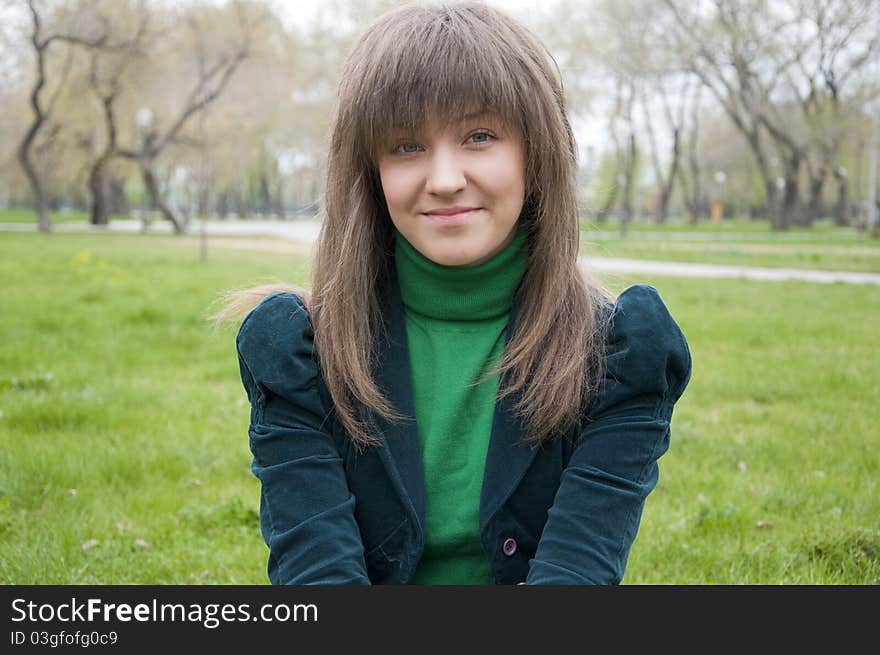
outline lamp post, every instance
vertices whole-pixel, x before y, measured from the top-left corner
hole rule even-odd
[[[288,179],[292,174],[294,169],[293,162],[293,155],[290,150],[279,150],[276,155],[277,166],[280,179],[279,198],[279,212],[282,220],[286,220],[287,216],[284,190],[286,189]]]
[[[200,262],[207,262],[208,253],[207,234],[207,226],[208,202],[206,150],[205,121],[206,105],[203,97],[201,110],[199,114],[200,161],[199,162],[199,174],[198,187],[199,201],[195,204],[198,206],[204,204],[200,224]],[[205,202],[200,202],[203,197]]]
[[[142,158],[146,149],[147,141],[147,135],[152,124],[153,118],[152,110],[145,106],[136,111],[135,121],[139,129],[141,138]],[[142,174],[142,197],[141,210],[142,232],[146,232],[150,223],[147,218],[147,199],[148,191]]]

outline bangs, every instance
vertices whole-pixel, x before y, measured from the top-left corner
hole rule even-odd
[[[433,120],[442,128],[473,114],[488,114],[498,118],[505,128],[523,130],[523,99],[530,95],[522,63],[511,41],[498,32],[498,24],[491,25],[470,15],[459,15],[453,9],[439,10],[432,16],[429,8],[399,11],[351,53],[361,73],[350,88],[351,128],[360,151],[373,162],[377,161],[382,149],[395,130],[414,131]],[[418,20],[406,20],[407,11]]]

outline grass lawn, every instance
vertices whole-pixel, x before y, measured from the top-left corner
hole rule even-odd
[[[584,257],[612,257],[633,259],[779,268],[811,269],[858,272],[880,272],[880,240],[866,239],[859,241],[852,237],[846,243],[813,241],[809,242],[733,240],[729,239],[698,240],[650,239],[640,238],[638,234],[631,234],[626,238],[598,238],[585,232],[582,237],[581,252]]]
[[[736,219],[717,224],[703,222],[693,225],[676,222],[660,226],[647,222],[631,224],[624,236],[615,224],[584,223],[581,233],[581,254],[586,257],[609,257],[693,263],[860,272],[880,272],[880,239],[849,228],[840,228],[828,220],[819,221],[809,228],[793,228],[783,232],[771,231],[769,222]]]
[[[37,221],[37,216],[35,211],[31,209],[0,209],[0,223],[28,223],[36,225]],[[54,211],[50,213],[50,218],[53,224],[76,222],[89,222],[89,216],[88,212],[76,211]],[[123,216],[112,216],[111,219],[124,219],[129,217]]]
[[[628,224],[628,232],[704,232],[708,233],[731,232],[765,233],[769,236],[775,233],[768,219],[751,219],[747,216],[727,217],[719,223],[713,223],[705,219],[693,224],[686,222],[680,217],[670,217],[666,223],[659,225],[653,222],[653,217],[649,215]],[[817,220],[810,226],[793,226],[781,233],[799,235],[820,233],[828,236],[851,232],[852,228],[837,226],[829,217]],[[584,230],[619,230],[619,220],[613,219],[602,223],[590,220],[583,220]]]
[[[264,584],[267,550],[258,531],[259,482],[251,475],[247,436],[248,408],[235,357],[233,325],[213,333],[206,320],[223,290],[271,281],[308,282],[307,260],[288,253],[213,248],[201,264],[197,237],[0,233],[0,273],[4,282],[0,339],[0,582],[7,584]],[[880,287],[686,279],[606,278],[615,290],[637,281],[656,285],[688,337],[694,359],[693,381],[675,411],[671,449],[661,460],[661,484],[648,501],[624,583],[880,583],[880,465],[880,360],[876,341]]]

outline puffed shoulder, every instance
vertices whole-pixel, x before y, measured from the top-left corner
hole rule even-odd
[[[307,311],[300,297],[290,292],[273,292],[265,297],[244,319],[236,337],[236,345],[242,365],[258,384],[278,395],[290,397],[306,389],[314,389],[317,372],[312,325]]]
[[[654,413],[671,413],[673,404],[681,397],[691,377],[692,363],[689,348],[684,335],[654,287],[640,284],[631,286],[621,293],[611,309],[606,343],[604,380],[589,414],[594,417],[612,410],[614,406],[636,397],[644,397],[646,401],[655,403]]]

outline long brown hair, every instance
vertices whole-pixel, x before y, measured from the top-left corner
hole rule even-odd
[[[610,292],[578,270],[579,228],[575,181],[578,152],[567,116],[561,79],[553,58],[536,36],[505,13],[475,1],[401,7],[382,16],[362,35],[347,58],[341,78],[331,132],[320,231],[313,261],[311,293],[300,293],[311,317],[321,370],[342,425],[359,446],[379,443],[358,407],[367,407],[391,420],[402,418],[377,387],[372,372],[381,314],[378,291],[393,256],[393,228],[378,179],[378,153],[392,128],[422,126],[428,119],[451,120],[473,111],[490,110],[524,136],[526,195],[522,216],[528,230],[529,254],[522,285],[521,311],[501,362],[485,375],[501,374],[498,399],[517,394],[514,408],[529,425],[527,441],[539,442],[565,434],[573,426],[600,379],[605,326],[600,309],[610,298]],[[223,314],[230,316],[256,304],[263,295],[281,287],[266,287],[235,293]]]

